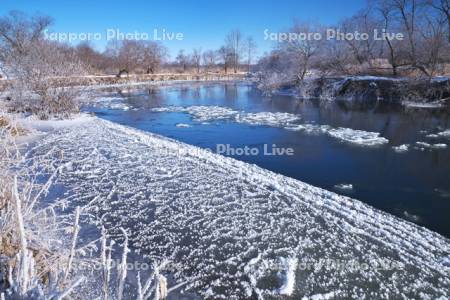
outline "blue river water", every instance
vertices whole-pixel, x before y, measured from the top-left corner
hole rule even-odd
[[[228,155],[302,181],[358,199],[375,207],[450,237],[450,137],[434,135],[450,128],[449,112],[435,109],[395,107],[377,104],[367,107],[355,106],[345,102],[310,100],[301,100],[289,95],[264,96],[253,85],[241,83],[197,83],[166,87],[155,87],[113,88],[97,91],[95,95],[103,103],[117,103],[121,105],[90,105],[84,108],[102,118],[128,126],[155,133],[215,151],[219,145],[227,145],[231,148],[250,148],[259,150],[257,155]],[[200,122],[187,112],[158,112],[153,109],[171,106],[219,106],[246,113],[277,112],[299,115],[302,123],[348,128],[378,133],[390,142],[376,146],[364,146],[346,142],[326,134],[312,134],[302,131],[291,131],[281,127],[243,123],[228,119]],[[264,147],[271,149],[275,144],[277,148],[292,149],[294,155],[265,155]],[[428,144],[448,144],[448,148],[436,149],[422,147],[416,142],[424,142]],[[392,148],[404,144],[411,145],[406,152],[399,153]],[[338,188],[342,183],[353,188]]]

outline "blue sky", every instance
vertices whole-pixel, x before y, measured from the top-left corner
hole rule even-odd
[[[237,28],[245,35],[252,35],[258,46],[258,56],[270,50],[273,42],[264,40],[264,30],[267,29],[271,32],[279,32],[287,29],[294,19],[305,21],[319,22],[326,25],[331,25],[336,23],[344,17],[350,16],[365,5],[366,0],[342,0],[338,1],[328,0],[269,0],[247,1],[230,0],[226,1],[200,0],[186,0],[182,1],[166,0],[115,1],[93,0],[80,0],[76,1],[66,0],[53,1],[47,0],[0,0],[0,16],[11,10],[21,10],[31,15],[37,12],[54,17],[54,23],[50,31],[61,33],[71,32],[78,33],[101,33],[103,40],[91,42],[98,49],[102,51],[106,43],[106,29],[118,29],[122,32],[147,32],[152,39],[156,28],[160,37],[163,29],[167,32],[183,33],[183,40],[164,41],[163,44],[169,48],[172,59],[181,48],[189,51],[194,48],[211,49],[217,49],[223,44],[224,36],[231,30]]]

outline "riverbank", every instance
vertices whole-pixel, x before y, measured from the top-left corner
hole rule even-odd
[[[247,73],[231,73],[227,74],[219,73],[202,73],[198,74],[192,73],[165,73],[161,74],[132,74],[123,76],[107,75],[76,76],[69,78],[52,78],[53,84],[55,86],[62,86],[68,84],[72,86],[111,86],[135,84],[156,83],[156,82],[163,83],[179,82],[200,81],[211,81],[215,82],[220,81],[226,81],[241,80],[246,78]],[[10,81],[4,79],[0,81],[0,92],[5,90]]]
[[[360,106],[371,106],[377,103],[400,105],[421,105],[424,107],[443,107],[450,106],[450,77],[437,77],[430,80],[424,79],[398,78],[367,76],[337,76],[335,77],[307,78],[301,83],[289,82],[275,86],[274,93],[289,93],[298,97],[298,98],[332,100],[348,102]]]
[[[82,122],[76,122],[46,132],[30,151],[29,156],[49,153],[49,149],[57,149],[56,153],[65,153],[49,159],[67,167],[58,176],[58,184],[67,188],[69,207],[91,203],[93,217],[114,234],[122,227],[130,231],[130,242],[133,252],[149,260],[168,258],[178,267],[170,273],[176,278],[189,281],[186,289],[194,290],[207,298],[267,296],[287,295],[298,298],[332,293],[336,297],[352,298],[371,297],[397,297],[402,294],[406,297],[413,298],[420,295],[436,298],[450,294],[450,283],[448,257],[450,250],[449,240],[431,231],[375,209],[359,201],[330,192],[249,164],[208,152],[199,148],[149,133],[90,117]],[[335,269],[326,263],[340,263],[340,269]]]

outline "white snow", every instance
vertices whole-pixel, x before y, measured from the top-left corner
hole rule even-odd
[[[77,114],[68,119],[62,119],[40,120],[36,116],[31,116],[24,118],[17,118],[17,120],[23,127],[34,130],[45,132],[61,129],[65,128],[79,125],[88,122],[92,121],[96,118],[92,115],[84,113],[80,113],[82,114]]]
[[[367,298],[394,298],[401,294],[406,298],[414,298],[419,292],[432,299],[449,293],[450,287],[448,268],[441,261],[450,251],[449,240],[429,230],[375,209],[359,201],[339,195],[234,159],[225,157],[173,140],[95,118],[47,133],[26,155],[49,153],[49,166],[71,163],[71,170],[58,173],[58,190],[64,185],[67,189],[68,204],[72,207],[85,205],[97,197],[90,207],[93,220],[109,229],[113,235],[120,235],[119,228],[123,227],[129,234],[130,247],[136,255],[143,255],[148,262],[167,257],[177,266],[171,274],[176,278],[189,281],[187,288],[214,299],[238,299],[253,294],[263,298],[276,296],[273,291],[289,292],[298,297],[328,293],[331,287],[339,287],[335,297],[356,299]],[[384,272],[377,268],[331,271],[324,268],[315,268],[304,270],[294,278],[293,266],[296,259],[300,262],[318,262],[323,259],[355,260],[361,263],[370,263],[382,260],[397,264],[399,268]],[[266,265],[278,257],[292,258],[290,266],[281,270],[288,276],[280,285],[274,284],[277,272]],[[59,154],[61,150],[65,153],[63,159]]]

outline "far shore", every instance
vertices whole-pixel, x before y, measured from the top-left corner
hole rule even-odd
[[[108,85],[109,86],[135,84],[135,83],[142,84],[154,82],[173,82],[204,81],[226,81],[241,80],[247,78],[247,73],[243,72],[239,72],[237,73],[172,73],[150,74],[132,74],[119,76],[115,75],[97,75],[75,76],[70,77],[72,86]],[[0,82],[0,92],[4,91],[11,80],[7,79],[2,79]],[[56,85],[62,85],[61,82],[65,83],[67,78],[55,77],[51,79],[54,80]]]

